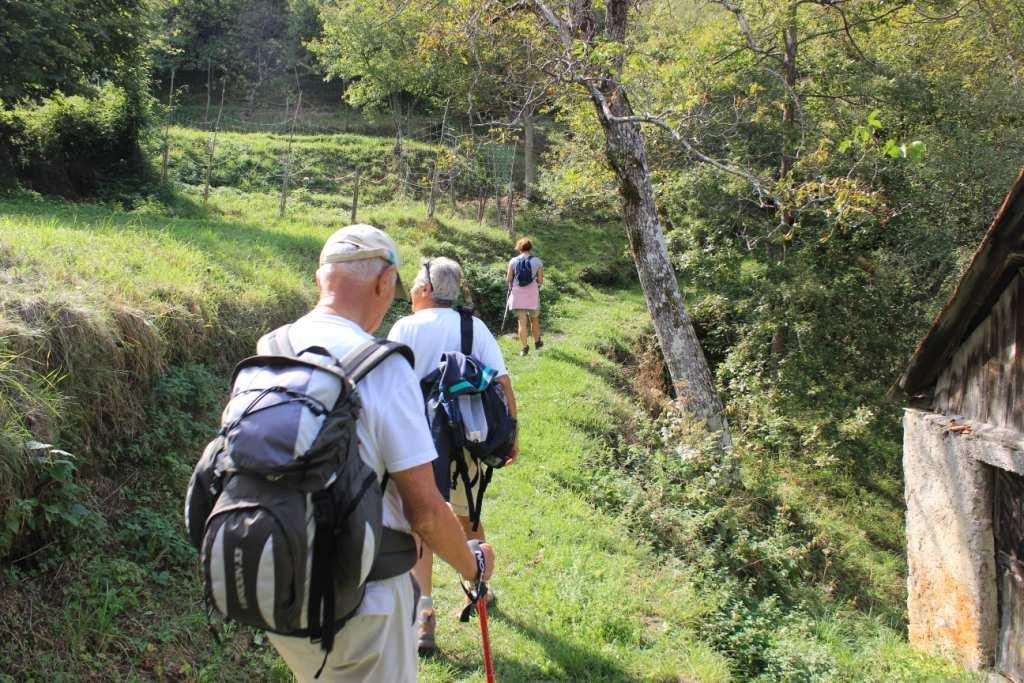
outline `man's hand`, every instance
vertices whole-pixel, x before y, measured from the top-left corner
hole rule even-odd
[[[489,580],[492,574],[495,563],[496,557],[492,546],[489,543],[469,541],[470,549],[479,549],[483,556],[484,562],[483,574],[480,576],[480,580],[485,581]],[[476,571],[474,571],[472,576],[463,575],[464,579],[469,582],[474,582],[477,580]]]
[[[512,450],[509,457],[505,462],[505,466],[513,465],[517,460],[519,456],[519,438],[517,434]]]

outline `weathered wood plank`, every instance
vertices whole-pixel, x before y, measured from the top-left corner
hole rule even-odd
[[[947,415],[958,415],[968,419],[1024,434],[1024,276],[1018,274],[1005,290],[986,319],[972,333],[954,355],[948,367],[942,371],[936,384],[934,410]]]
[[[996,471],[994,482],[994,532],[997,561],[998,603],[1000,616],[996,658],[996,669],[1015,682],[1024,682],[1024,477],[1007,472]]]
[[[928,333],[914,352],[908,367],[898,384],[909,397],[927,394],[959,344],[988,309],[1005,285],[1007,276],[1012,277],[1019,268],[1015,258],[1016,253],[1024,250],[1024,170],[1022,170],[960,280],[952,296],[933,323]]]

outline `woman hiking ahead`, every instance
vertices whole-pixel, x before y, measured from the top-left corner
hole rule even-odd
[[[535,349],[539,350],[543,345],[540,329],[539,290],[544,278],[544,268],[542,260],[532,253],[532,241],[528,238],[522,238],[515,244],[519,255],[510,260],[506,275],[507,282],[510,287],[508,305],[509,309],[516,313],[518,320],[518,333],[521,346],[521,355],[525,356],[529,353],[528,338],[528,320],[532,322],[532,331],[535,344]]]

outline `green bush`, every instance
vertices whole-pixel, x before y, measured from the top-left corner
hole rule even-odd
[[[137,187],[146,182],[148,175],[140,144],[147,121],[146,103],[124,88],[108,84],[103,86],[91,97],[57,94],[37,105],[25,105],[0,114],[0,134],[7,140],[0,148],[0,173],[12,173],[21,184],[43,194],[57,195],[73,199],[114,194],[126,185]]]

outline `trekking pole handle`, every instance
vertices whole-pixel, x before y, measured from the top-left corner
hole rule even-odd
[[[478,591],[483,582],[483,578],[486,568],[486,562],[485,555],[479,540],[473,539],[466,542],[473,554],[476,562],[477,568],[476,576],[473,581]]]

